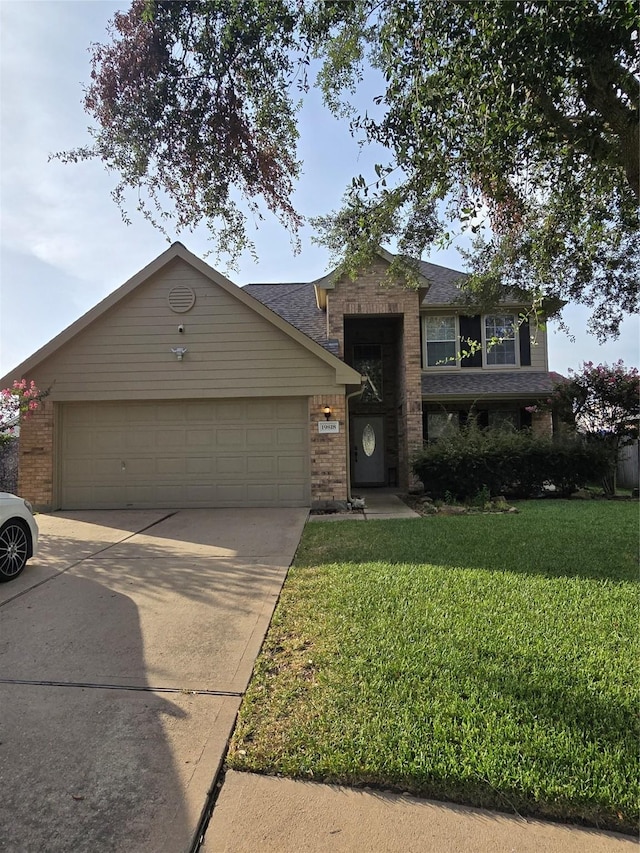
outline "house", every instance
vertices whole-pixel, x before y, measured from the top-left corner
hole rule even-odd
[[[21,426],[19,492],[40,509],[230,506],[308,506],[319,500],[346,500],[355,487],[391,486],[406,490],[412,483],[411,458],[424,442],[468,417],[470,410],[489,425],[504,421],[549,432],[549,415],[528,412],[526,408],[550,390],[545,333],[517,324],[519,308],[506,302],[490,316],[467,316],[458,300],[461,273],[423,262],[418,289],[391,283],[385,275],[392,257],[383,251],[355,281],[330,275],[311,283],[249,285],[241,289],[177,243],[0,381],[0,388],[23,376],[51,392],[39,409]],[[458,341],[472,339],[482,344],[476,352],[465,351]]]

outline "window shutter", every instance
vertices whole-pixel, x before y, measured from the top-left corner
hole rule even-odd
[[[465,353],[469,348],[468,340],[476,341],[479,345],[482,339],[481,326],[481,318],[479,314],[474,316],[460,316],[459,320],[460,330],[460,341],[461,351]],[[482,352],[481,348],[472,354],[461,358],[461,367],[465,368],[474,367],[482,367]]]
[[[520,362],[521,366],[531,366],[531,352],[530,331],[529,320],[524,320],[519,327],[519,340]]]

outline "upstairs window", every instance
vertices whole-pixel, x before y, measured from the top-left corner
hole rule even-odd
[[[532,365],[530,328],[527,318],[521,320],[516,314],[462,315],[425,315],[422,320],[423,344],[423,366],[427,368],[440,369],[503,367],[528,367]]]
[[[369,403],[383,402],[383,370],[382,347],[376,344],[362,344],[353,346],[353,366],[364,378],[364,389],[360,398],[360,402]]]
[[[426,347],[426,358],[428,367],[455,367],[457,363],[457,356],[456,351],[457,345],[456,322],[455,316],[435,316],[427,317],[425,325]]]
[[[484,319],[486,362],[487,366],[496,365],[516,365],[516,318],[512,315],[487,315]]]

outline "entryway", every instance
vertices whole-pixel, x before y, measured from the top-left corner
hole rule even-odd
[[[384,423],[384,418],[380,416],[354,416],[352,422],[352,478],[355,485],[385,485]]]

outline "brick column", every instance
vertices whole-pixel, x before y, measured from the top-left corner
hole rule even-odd
[[[401,349],[402,409],[400,420],[399,465],[399,486],[406,491],[419,484],[411,470],[411,462],[422,446],[423,440],[422,412],[421,367],[420,322],[419,315],[406,313],[404,317],[402,345]]]
[[[54,406],[52,401],[44,400],[36,410],[21,420],[20,432],[18,488],[20,496],[30,501],[36,509],[49,510],[53,507],[53,445],[54,423]]]
[[[348,495],[347,472],[347,429],[345,419],[345,395],[320,395],[309,398],[309,406],[311,472],[311,502],[323,500],[347,500]],[[318,422],[325,420],[323,409],[327,405],[331,407],[332,413],[330,419],[339,421],[341,431],[337,434],[323,434],[318,432]]]
[[[548,411],[541,412],[536,412],[532,414],[532,433],[537,436],[542,437],[551,437],[553,433],[552,414]]]

